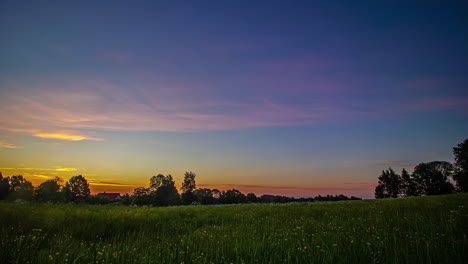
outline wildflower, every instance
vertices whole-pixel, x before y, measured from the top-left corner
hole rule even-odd
[[[49,260],[53,260],[53,259],[52,255],[47,256],[49,257]]]

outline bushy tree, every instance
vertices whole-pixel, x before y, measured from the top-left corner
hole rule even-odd
[[[148,205],[152,203],[153,197],[152,197],[150,188],[139,187],[135,189],[132,196],[133,197],[133,201],[132,203],[136,205]]]
[[[11,200],[19,200],[17,199],[26,200],[32,200],[34,193],[34,188],[31,182],[27,180],[22,175],[19,175],[15,176],[9,177],[9,193],[8,198]]]
[[[181,203],[179,194],[175,186],[175,182],[171,174],[164,176],[160,174],[156,177],[157,181],[154,185],[152,179],[150,181],[150,189],[158,185],[159,185],[155,191],[152,191],[152,201],[153,205],[161,206],[178,205]]]
[[[459,192],[468,192],[468,139],[465,139],[464,141],[453,148],[453,152],[455,156],[455,160],[454,167],[455,171],[453,177],[456,182],[457,190]]]
[[[155,192],[162,184],[163,186],[163,181],[165,180],[165,176],[161,174],[157,174],[159,175],[153,176],[150,179],[149,188],[151,192]]]
[[[68,201],[84,201],[90,194],[90,190],[89,185],[86,179],[86,178],[81,175],[77,175],[79,176],[74,176],[70,178],[63,188],[65,196]]]
[[[232,190],[223,191],[221,192],[221,196],[219,197],[219,201],[223,204],[233,204],[244,203],[246,202],[246,198],[244,194],[242,194],[239,190],[235,189],[230,189]]]
[[[194,193],[197,198],[197,202],[198,201],[202,204],[207,205],[211,204],[215,204],[216,199],[214,198],[212,190],[208,188],[202,188],[200,189],[195,189],[193,193]]]
[[[63,181],[61,178],[57,177],[55,179],[47,180],[39,185],[36,190],[36,199],[39,201],[58,202],[63,201],[63,195],[61,191]]]
[[[258,200],[257,196],[253,193],[249,193],[246,195],[247,201],[247,202],[252,203],[257,203],[258,201]]]
[[[423,195],[435,195],[452,193],[454,191],[454,187],[449,181],[449,177],[453,176],[453,166],[451,163],[444,161],[433,161],[431,162],[418,164],[415,168],[412,176],[414,180],[418,194]]]
[[[399,175],[395,173],[393,169],[391,167],[387,170],[382,171],[382,173],[378,178],[378,185],[375,190],[375,197],[378,198],[397,198],[400,192],[400,188],[401,180]]]

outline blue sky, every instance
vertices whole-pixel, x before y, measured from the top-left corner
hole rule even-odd
[[[376,179],[381,170],[391,166],[398,170],[405,166],[410,172],[416,163],[433,160],[453,160],[451,148],[467,137],[467,113],[468,39],[467,29],[468,5],[462,1],[213,1],[83,1],[75,2],[51,1],[31,2],[3,1],[0,5],[0,114],[0,170],[5,175],[22,174],[36,183],[57,175],[65,178],[78,174],[86,175],[96,190],[106,189],[131,192],[132,188],[146,184],[151,175],[172,173],[179,181],[185,171],[196,171],[199,186],[235,187],[245,192],[270,193],[300,196],[334,193],[371,197]]]

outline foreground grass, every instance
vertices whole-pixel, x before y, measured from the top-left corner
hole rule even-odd
[[[465,263],[468,256],[468,207],[468,194],[367,201],[326,202],[282,204],[260,204],[225,206],[203,206],[160,208],[142,208],[111,206],[28,204],[0,203],[0,262],[5,263],[449,263]]]

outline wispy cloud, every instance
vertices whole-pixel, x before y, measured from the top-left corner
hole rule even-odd
[[[339,110],[326,105],[292,106],[284,105],[268,100],[245,102],[214,100],[193,101],[189,98],[182,98],[170,99],[158,97],[157,93],[146,90],[139,91],[129,94],[121,88],[105,82],[90,82],[70,83],[71,88],[79,86],[76,92],[68,90],[47,88],[39,89],[37,93],[28,91],[28,95],[12,94],[0,108],[12,114],[0,117],[1,124],[0,129],[27,132],[37,137],[67,140],[101,140],[101,138],[84,134],[83,129],[151,130],[168,131],[195,131],[216,130],[315,123],[337,114]],[[55,132],[59,128],[63,130]]]
[[[99,141],[100,140],[104,140],[101,138],[95,138],[87,136],[71,134],[74,132],[72,132],[67,134],[65,133],[37,133],[33,134],[33,136],[41,138],[51,139],[55,139],[72,141],[91,140],[95,140]]]
[[[0,148],[6,148],[10,149],[23,148],[21,147],[17,146],[6,141],[7,140],[1,140],[0,138]]]
[[[11,114],[0,116],[0,129],[4,130],[27,133],[40,138],[75,141],[90,140],[103,140],[103,136],[97,133],[96,130],[174,131],[181,132],[236,129],[244,128],[312,124],[341,120],[363,119],[384,117],[390,114],[376,109],[388,109],[376,103],[363,102],[364,107],[349,104],[329,103],[325,102],[315,103],[287,104],[276,98],[255,97],[248,100],[225,100],[215,97],[197,97],[195,92],[185,88],[175,96],[171,94],[174,89],[163,85],[153,84],[126,83],[116,84],[101,80],[66,80],[61,82],[39,81],[34,84],[20,84],[16,82],[5,82],[0,84],[9,88],[13,92],[7,92],[0,101],[0,111]],[[468,105],[468,99],[447,97],[445,98],[426,98],[425,100],[413,102],[410,106],[390,107],[392,114],[402,114],[409,111],[426,111],[429,104],[431,109],[444,109]],[[299,68],[309,68],[299,63]]]
[[[49,171],[66,172],[75,171],[79,169],[75,168],[65,168],[61,167],[55,168],[34,168],[25,167],[21,168],[0,168],[2,170],[10,170],[25,171],[23,170],[29,171],[33,170],[34,171]]]
[[[131,187],[136,187],[139,185],[130,184],[126,184],[114,182],[90,182],[91,185],[108,186],[114,186]]]

